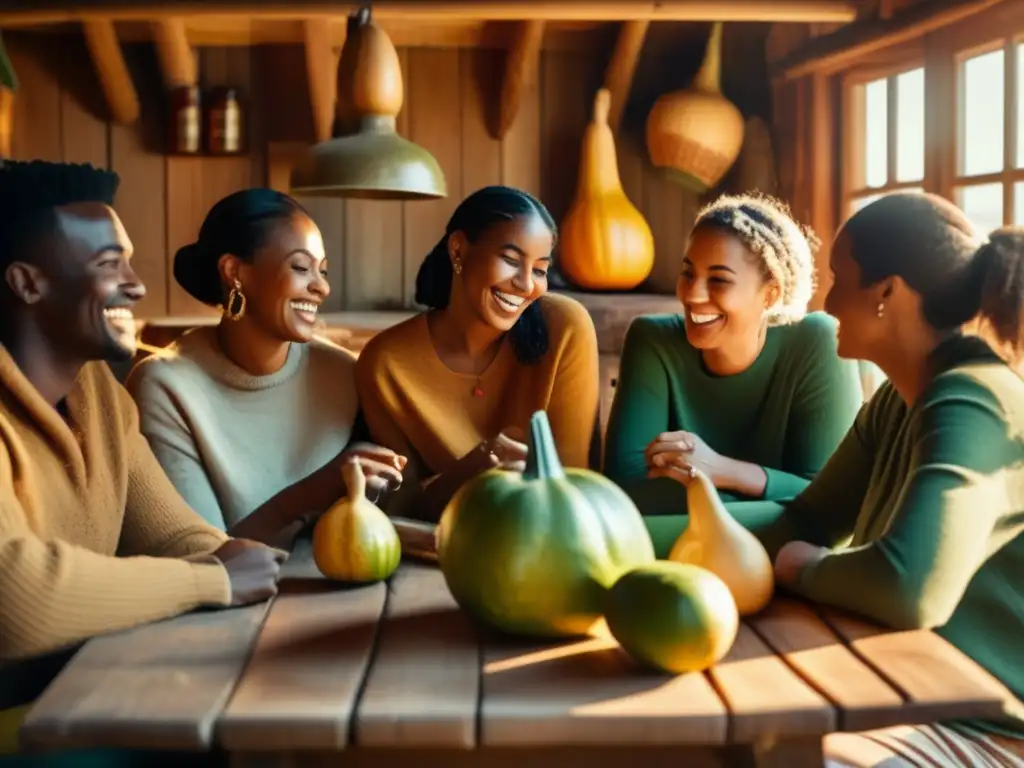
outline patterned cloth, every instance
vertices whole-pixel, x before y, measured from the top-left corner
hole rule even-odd
[[[1024,767],[1024,742],[983,732],[961,724],[929,724],[913,726],[899,726],[857,733],[838,733],[829,735],[824,741],[825,764],[827,768],[1018,768]]]

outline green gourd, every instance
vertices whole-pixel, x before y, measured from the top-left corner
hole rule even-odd
[[[455,601],[479,622],[505,633],[542,638],[595,634],[600,626],[608,589],[627,571],[655,560],[653,545],[636,505],[618,486],[597,472],[580,468],[564,468],[560,462],[546,413],[539,411],[531,417],[527,465],[523,474],[494,468],[480,474],[462,486],[442,513],[437,532],[438,561]]]

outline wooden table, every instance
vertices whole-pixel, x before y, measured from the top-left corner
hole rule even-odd
[[[778,597],[762,614],[744,623],[729,656],[706,673],[673,676],[641,670],[610,640],[594,639],[543,644],[511,640],[480,631],[454,603],[436,566],[406,561],[389,582],[350,589],[324,580],[315,569],[307,542],[300,542],[287,566],[280,594],[272,603],[225,611],[199,612],[89,641],[35,704],[21,733],[27,747],[125,747],[186,750],[225,749],[236,765],[317,765],[431,767],[664,766],[737,764],[739,757],[765,765],[820,765],[821,736],[831,732],[954,718],[991,717],[1000,712],[1005,689],[959,651],[931,631],[887,632],[835,613],[819,615],[803,604]]]

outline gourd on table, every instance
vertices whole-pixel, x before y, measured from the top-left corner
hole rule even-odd
[[[527,466],[522,474],[493,468],[462,485],[442,514],[437,533],[438,560],[448,587],[456,602],[479,621],[503,632],[538,637],[578,636],[595,632],[603,616],[607,591],[624,572],[655,560],[653,545],[636,505],[618,486],[600,474],[583,468],[564,468],[560,462],[546,414],[540,410],[531,417]]]
[[[599,89],[595,98],[593,118],[584,132],[576,192],[568,212],[561,225],[559,252],[559,268],[566,278],[579,287],[595,290],[632,290],[648,277],[654,265],[654,244],[652,232],[646,220],[625,194],[619,175],[614,138],[607,121],[611,96],[607,89]]]
[[[634,569],[623,575],[610,590],[606,606],[606,622],[612,635],[629,656],[646,665],[677,674],[704,670],[721,660],[731,648],[738,633],[739,617],[734,599],[728,587],[718,576],[698,566],[667,561],[658,561]]]
[[[395,573],[401,558],[401,542],[395,527],[385,513],[365,496],[365,476],[357,460],[352,459],[343,463],[341,468],[347,491],[346,496],[336,502],[320,517],[314,528],[312,539],[312,550],[315,564],[325,577],[338,581],[363,583],[383,580]]]
[[[700,470],[694,469],[687,490],[688,526],[676,541],[669,554],[670,561],[701,566],[721,578],[733,594],[740,616],[747,616],[758,612],[770,602],[774,589],[774,574],[772,564],[766,550],[756,537],[729,514],[710,479]]]

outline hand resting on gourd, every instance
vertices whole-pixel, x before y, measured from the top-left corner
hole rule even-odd
[[[368,442],[351,443],[337,458],[338,468],[348,460],[357,459],[366,480],[366,498],[375,501],[385,492],[394,492],[400,488],[403,480],[402,472],[407,464],[408,458],[384,447]]]
[[[720,466],[722,457],[712,449],[697,434],[687,431],[660,432],[645,450],[645,462],[648,468],[648,478],[669,477],[687,485],[691,478],[691,468],[700,470],[717,486],[716,478],[720,477]]]

